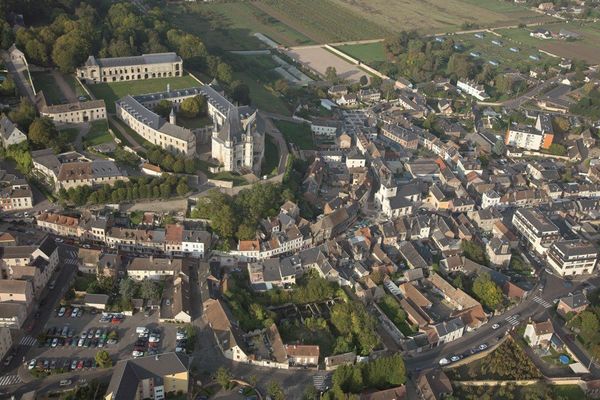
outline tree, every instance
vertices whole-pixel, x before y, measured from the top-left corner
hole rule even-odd
[[[180,106],[180,113],[188,118],[195,118],[199,114],[200,110],[200,106],[195,97],[190,97],[192,98],[187,98],[183,100]]]
[[[285,400],[285,394],[282,388],[278,383],[274,381],[270,381],[267,387],[267,394],[274,400]]]
[[[112,367],[113,363],[109,353],[105,350],[101,350],[96,353],[95,358],[96,364],[101,368],[108,368]]]
[[[503,141],[501,140],[497,140],[492,148],[492,152],[496,155],[498,156],[502,156],[504,155],[506,151],[506,147]]]
[[[173,106],[171,102],[169,100],[163,99],[154,107],[154,112],[155,112],[165,118],[167,118],[169,115]]]
[[[36,118],[31,124],[29,128],[29,132],[28,136],[30,141],[35,145],[42,148],[52,146],[55,142],[58,136],[58,131],[54,124],[52,120],[46,117]]]
[[[481,301],[483,305],[491,309],[495,309],[502,303],[503,299],[503,295],[501,289],[491,280],[490,275],[486,273],[483,273],[478,275],[476,279],[473,282],[472,290],[476,297]]]
[[[549,150],[550,154],[558,156],[564,156],[567,154],[567,150],[564,145],[559,144],[557,143],[553,143],[549,148]]]
[[[578,323],[580,331],[579,336],[587,343],[592,343],[595,339],[597,334],[600,329],[600,323],[597,316],[591,311],[586,310],[579,314],[578,319]]]
[[[79,32],[73,31],[58,38],[55,43],[52,52],[52,61],[58,66],[60,70],[66,73],[70,73],[74,71],[76,67],[82,64],[88,56],[90,52],[90,44],[86,41],[84,36]]]
[[[133,299],[137,291],[136,283],[130,278],[125,278],[120,281],[119,286],[119,293],[122,299]]]
[[[366,86],[369,82],[369,80],[367,76],[366,75],[362,75],[359,80],[360,85],[362,86]]]
[[[217,67],[216,74],[217,79],[224,82],[228,84],[232,82],[233,78],[233,71],[230,65],[226,64],[227,63],[220,62]]]
[[[19,126],[22,130],[27,131],[32,123],[36,116],[36,111],[34,107],[28,99],[24,97],[22,97],[19,104],[17,108],[9,113],[9,118]]]
[[[240,81],[236,81],[231,84],[232,90],[232,100],[236,103],[242,105],[247,105],[251,104],[250,91],[248,86]]]
[[[337,83],[338,81],[338,77],[336,68],[331,66],[328,66],[326,69],[325,73],[325,77],[327,81],[329,81],[333,83]]]
[[[466,257],[475,262],[481,264],[486,264],[485,250],[481,245],[475,242],[463,240],[461,244],[461,249],[463,250],[465,257]]]
[[[232,377],[231,373],[224,367],[220,367],[217,371],[215,378],[218,384],[222,386],[222,387],[226,389],[229,387]]]
[[[146,279],[142,280],[140,287],[140,297],[144,299],[159,300],[161,296],[161,292],[160,287],[157,283],[151,280],[146,278]]]

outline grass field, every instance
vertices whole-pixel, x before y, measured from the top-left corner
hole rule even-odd
[[[171,89],[179,89],[201,85],[195,79],[188,75],[181,77],[162,78],[124,82],[106,83],[87,85],[88,89],[97,97],[105,100],[108,112],[115,112],[115,101],[124,96],[129,94],[134,95],[144,94],[165,91],[169,83]]]
[[[374,42],[376,43],[357,44],[337,46],[337,49],[365,63],[370,65],[385,61],[386,57],[384,47],[382,42]]]
[[[261,175],[267,175],[269,176],[277,174],[277,168],[279,164],[279,158],[278,149],[272,139],[270,135],[265,135],[265,156],[263,162],[261,166]]]
[[[580,34],[580,38],[574,41],[568,41],[556,39],[543,40],[529,36],[530,30],[525,28],[513,29],[502,29],[497,32],[517,43],[530,46],[535,47],[561,57],[579,59],[584,60],[590,63],[600,63],[600,53],[598,50],[598,43],[600,43],[600,27],[591,23],[562,23],[558,24],[550,24],[543,27],[553,32],[559,32],[562,28]]]
[[[93,146],[105,143],[112,141],[112,137],[108,131],[108,123],[104,120],[98,120],[91,123],[90,129],[84,140],[87,145]]]
[[[181,6],[172,7],[169,14],[177,26],[200,37],[209,48],[216,47],[228,50],[248,50],[266,48],[265,44],[252,35],[259,32],[282,44],[291,45],[302,45],[312,43],[310,39],[282,22],[262,11],[249,2],[232,2],[226,3],[192,4]]]
[[[288,143],[293,143],[299,148],[303,150],[310,150],[314,149],[314,145],[311,130],[309,124],[300,124],[286,121],[282,121],[276,120],[274,122],[279,131],[283,134],[285,138]]]
[[[48,104],[53,105],[58,104],[62,104],[66,102],[66,100],[63,95],[54,78],[50,73],[44,72],[31,72],[31,76],[36,92],[43,91],[45,97]]]
[[[461,29],[461,25],[465,22],[487,27],[514,26],[520,23],[529,23],[547,21],[551,18],[536,13],[522,6],[515,5],[510,2],[498,0],[446,0],[442,2],[437,0],[408,0],[400,1],[378,0],[361,1],[347,0],[328,0],[333,4],[351,12],[358,13],[388,31],[415,30],[425,33],[444,32],[453,32]]]

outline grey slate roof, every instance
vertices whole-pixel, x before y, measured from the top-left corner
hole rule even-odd
[[[100,58],[96,59],[94,56],[90,56],[85,63],[86,66],[115,67],[121,67],[138,65],[149,64],[158,64],[178,62],[182,62],[182,59],[173,52],[163,53],[144,54],[140,56],[121,57],[109,58]]]

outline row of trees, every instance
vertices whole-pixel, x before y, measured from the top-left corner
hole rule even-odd
[[[153,146],[146,154],[149,162],[156,165],[160,166],[162,170],[169,172],[194,174],[199,167],[199,161],[195,158],[184,158],[180,157],[176,158],[173,154],[157,146]]]
[[[402,357],[398,354],[392,356],[379,358],[367,363],[361,363],[354,365],[344,365],[337,368],[333,375],[332,381],[333,385],[332,390],[326,392],[323,398],[330,400],[344,400],[348,398],[348,394],[354,394],[359,393],[367,389],[383,389],[403,385],[406,381],[406,369]]]
[[[117,181],[113,186],[105,185],[99,188],[93,188],[90,186],[82,186],[66,190],[62,188],[58,191],[58,196],[61,201],[73,204],[77,206],[97,204],[118,203],[129,202],[140,199],[168,199],[174,196],[182,196],[189,192],[189,188],[186,177],[179,178],[172,176],[165,176],[153,178],[142,176],[143,177],[131,178],[128,182],[121,181]]]

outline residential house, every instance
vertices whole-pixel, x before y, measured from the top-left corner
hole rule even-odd
[[[589,306],[590,302],[586,298],[585,294],[581,293],[576,293],[560,298],[560,299],[557,305],[557,313],[562,316],[565,317],[570,314],[578,314],[585,310]]]
[[[183,274],[181,274],[173,279],[167,280],[162,296],[159,313],[159,322],[192,323],[191,296],[191,292],[189,278]]]
[[[180,393],[186,395],[190,389],[189,372],[189,360],[185,354],[172,352],[156,355],[124,360],[119,361],[114,368],[104,399],[109,400],[129,400],[148,399],[161,400],[167,398],[168,394],[174,395]]]
[[[5,149],[12,145],[18,144],[27,140],[26,135],[5,115],[0,116],[0,138],[2,145]]]
[[[153,280],[158,280],[162,278],[178,276],[182,269],[182,260],[180,259],[160,258],[152,256],[147,258],[143,257],[134,257],[126,267],[127,275],[135,280],[140,281],[146,278]]]
[[[320,350],[318,345],[310,345],[290,344],[286,344],[285,347],[290,366],[307,367],[314,367],[318,366],[319,360]]]
[[[545,321],[529,323],[525,328],[524,337],[528,343],[532,347],[548,347],[551,341],[554,334],[554,329],[552,324],[549,319]]]
[[[548,251],[547,261],[549,265],[562,276],[567,276],[586,274],[591,274],[596,266],[598,255],[598,250],[596,246],[589,242],[578,240],[566,240],[554,242]]]
[[[300,259],[296,257],[281,260],[277,258],[270,258],[258,263],[248,263],[248,270],[250,282],[253,289],[257,291],[263,291],[272,289],[276,287],[285,287],[296,283],[296,277],[301,269],[300,264]]]
[[[212,330],[217,343],[224,356],[228,359],[239,362],[246,362],[249,360],[248,353],[245,349],[243,333],[234,319],[230,311],[225,304],[221,300],[209,299],[204,304],[204,311],[203,315],[205,320]]]
[[[109,299],[109,295],[103,294],[93,294],[87,293],[84,298],[84,305],[87,307],[93,308],[97,310],[105,310],[108,304]]]
[[[342,365],[352,365],[355,363],[357,355],[353,352],[349,352],[341,354],[329,356],[324,358],[325,369],[328,371],[334,370]]]
[[[415,385],[420,399],[425,400],[441,400],[446,396],[452,395],[453,391],[451,382],[445,373],[441,370],[434,369],[426,371],[420,373],[415,380]]]
[[[488,257],[490,262],[493,266],[498,267],[505,268],[509,266],[512,255],[510,245],[509,243],[497,237],[493,237],[486,245],[486,253]]]
[[[408,398],[406,387],[403,385],[397,387],[365,393],[362,393],[359,398],[361,400],[404,400]]]

